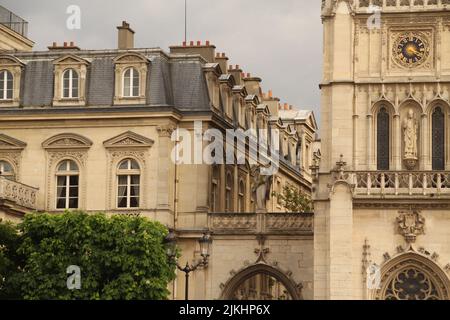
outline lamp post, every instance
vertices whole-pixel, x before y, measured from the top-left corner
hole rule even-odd
[[[170,231],[164,242],[166,246],[166,253],[169,259],[175,262],[178,269],[179,270],[185,273],[185,300],[189,300],[189,277],[191,273],[195,271],[200,267],[207,267],[210,255],[210,246],[212,242],[211,235],[208,233],[204,233],[202,237],[198,240],[200,247],[200,251],[202,259],[198,261],[191,265],[187,261],[186,266],[182,267],[178,263],[176,255],[177,255],[176,246],[177,238],[174,232]]]

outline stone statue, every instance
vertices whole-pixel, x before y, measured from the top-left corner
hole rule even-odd
[[[408,160],[409,159],[417,159],[418,153],[417,140],[418,142],[418,123],[415,117],[413,109],[409,109],[407,116],[403,124],[404,142],[404,159]]]
[[[255,196],[256,200],[256,206],[257,212],[267,212],[266,203],[270,198],[270,192],[272,184],[272,176],[264,175],[261,174],[261,169],[259,166],[255,166],[252,170],[253,176],[254,174],[252,192]]]

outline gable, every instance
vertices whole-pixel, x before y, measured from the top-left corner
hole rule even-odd
[[[15,57],[11,55],[0,55],[0,65],[4,67],[9,66],[18,66],[23,67],[25,64],[21,61]]]
[[[145,64],[149,63],[149,60],[143,55],[138,53],[128,52],[129,53],[125,53],[119,56],[114,59],[114,63],[147,63]]]
[[[44,149],[86,149],[91,147],[93,143],[88,139],[82,136],[77,134],[66,133],[64,134],[60,134],[52,137],[44,141],[42,145]]]
[[[53,61],[53,64],[57,65],[60,64],[82,64],[86,65],[90,63],[84,59],[83,59],[72,54],[68,54],[70,55],[65,55]]]
[[[132,147],[137,148],[135,147],[142,148],[148,148],[153,147],[154,141],[141,135],[135,133],[130,131],[126,132],[108,140],[103,143],[106,148],[128,148]]]
[[[0,150],[23,150],[27,145],[26,143],[11,137],[4,134],[0,134]]]

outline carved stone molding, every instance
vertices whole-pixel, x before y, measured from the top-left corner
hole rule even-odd
[[[13,166],[14,173],[15,179],[16,181],[20,181],[21,163],[21,151],[16,150],[8,151],[4,151],[0,149],[0,160],[6,161],[7,162],[11,165]]]
[[[87,149],[85,150],[59,150],[47,149],[47,170],[46,193],[47,194],[46,209],[51,211],[56,209],[56,181],[55,177],[57,164],[64,160],[73,160],[80,166],[80,180],[79,184],[80,190],[79,209],[85,209],[86,205],[86,198],[87,176],[86,167],[88,155]]]
[[[421,215],[419,211],[412,210],[410,211],[400,212],[400,216],[397,218],[398,228],[399,233],[404,236],[407,243],[415,243],[417,236],[425,234],[425,218]]]
[[[106,149],[115,148],[121,149],[124,148],[149,148],[153,146],[154,142],[153,140],[143,136],[130,131],[121,134],[108,140],[103,143]]]
[[[159,137],[165,137],[169,138],[173,135],[172,134],[176,129],[176,127],[174,126],[168,125],[166,126],[159,126],[157,127],[157,131],[159,135]]]
[[[56,149],[60,150],[71,149],[89,149],[94,143],[90,140],[80,135],[71,133],[64,133],[52,137],[48,139],[42,143],[42,147],[47,150]]]

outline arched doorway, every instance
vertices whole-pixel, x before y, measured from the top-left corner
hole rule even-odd
[[[265,264],[256,264],[241,271],[228,281],[223,290],[221,298],[223,300],[301,300],[301,286],[299,286],[291,279],[281,271]]]
[[[383,267],[382,278],[382,286],[377,295],[377,299],[384,300],[449,300],[449,294],[450,290],[449,279],[443,270],[431,260],[418,254],[412,253],[407,253],[396,258],[389,262]]]

